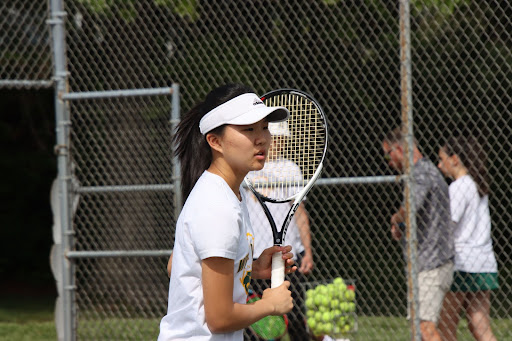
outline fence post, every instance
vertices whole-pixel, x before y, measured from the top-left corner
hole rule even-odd
[[[419,309],[418,294],[417,249],[417,240],[416,209],[413,195],[414,191],[414,179],[412,175],[413,157],[413,150],[414,142],[412,126],[413,119],[412,114],[411,48],[410,29],[410,4],[408,0],[400,0],[400,54],[401,90],[402,132],[406,139],[405,148],[405,191],[406,225],[407,251],[407,277],[408,299],[409,304],[411,336],[413,340],[421,341],[420,322],[418,314]]]
[[[183,199],[181,195],[181,174],[180,163],[173,150],[174,155],[172,161],[173,174],[174,194],[174,202],[175,218],[177,219],[180,213]],[[174,136],[176,132],[177,126],[180,121],[180,100],[179,85],[175,83],[172,86],[172,101],[171,118],[170,123],[171,121],[172,136]]]
[[[74,263],[66,257],[66,253],[73,248],[73,234],[70,209],[70,191],[71,181],[69,155],[69,131],[70,123],[69,112],[66,103],[61,96],[68,91],[68,75],[66,69],[66,49],[64,28],[66,12],[64,10],[63,0],[50,0],[50,19],[46,22],[51,26],[54,64],[56,137],[55,151],[57,155],[58,179],[58,194],[60,210],[61,234],[61,260],[59,264],[62,276],[60,292],[62,296],[58,301],[61,305],[63,329],[63,340],[71,341],[76,339],[75,331],[74,286]]]

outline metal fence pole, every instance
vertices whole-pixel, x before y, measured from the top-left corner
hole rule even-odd
[[[66,252],[72,249],[73,241],[73,233],[71,224],[70,203],[69,197],[70,193],[69,140],[69,133],[70,119],[66,104],[62,97],[67,90],[68,75],[66,69],[66,49],[64,27],[64,19],[66,15],[62,0],[50,0],[50,18],[47,23],[51,26],[54,63],[55,97],[56,132],[57,143],[55,150],[57,154],[58,170],[59,200],[62,229],[61,259],[62,275],[63,277],[61,282],[63,287],[61,291],[63,296],[60,301],[62,305],[64,331],[63,340],[75,340],[74,325],[75,327],[74,296],[74,263],[65,257]]]
[[[183,203],[183,199],[181,193],[181,176],[180,163],[175,154],[172,160],[174,192],[175,217],[178,217]],[[180,101],[179,84],[172,84],[172,102],[171,117],[172,135],[174,136],[177,126],[180,121]]]
[[[407,250],[407,283],[409,303],[411,336],[415,341],[421,341],[420,322],[418,314],[419,309],[418,288],[417,255],[417,237],[416,212],[415,203],[413,195],[414,191],[414,179],[412,175],[414,138],[413,137],[412,124],[413,120],[412,113],[411,49],[410,26],[410,5],[408,0],[400,0],[400,38],[401,90],[402,130],[406,138],[405,149],[405,188],[406,228]]]

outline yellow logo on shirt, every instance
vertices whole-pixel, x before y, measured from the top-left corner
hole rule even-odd
[[[249,288],[251,280],[252,266],[252,261],[250,262],[251,266],[248,266],[249,260],[252,259],[254,250],[254,236],[248,232],[246,236],[250,246],[250,251],[244,258],[240,260],[237,272],[242,272],[242,276],[239,278],[240,282],[244,288],[247,295],[249,292]]]

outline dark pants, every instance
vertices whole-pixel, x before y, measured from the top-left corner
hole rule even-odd
[[[294,273],[286,276],[286,279],[290,281],[290,288],[294,302],[294,308],[287,314],[288,322],[288,332],[291,341],[309,341],[310,339],[305,327],[304,293],[304,288],[299,284],[306,281],[305,276],[297,271]],[[261,295],[266,288],[270,288],[270,280],[265,280],[253,279],[251,282],[252,290],[256,293]],[[250,336],[245,340],[255,341],[260,340],[248,327],[245,332]],[[304,253],[300,253],[296,263],[299,268]]]

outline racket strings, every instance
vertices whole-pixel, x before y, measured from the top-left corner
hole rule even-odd
[[[265,168],[261,171],[251,172],[253,186],[259,193],[268,198],[276,200],[287,200],[299,192],[312,178],[323,159],[326,142],[326,132],[323,117],[314,102],[307,98],[298,94],[288,93],[264,99],[267,106],[285,106],[290,112],[290,117],[286,123],[279,123],[278,135],[274,136]]]

